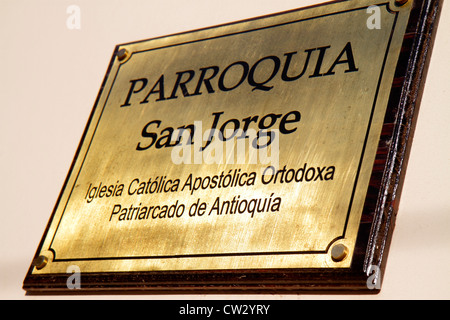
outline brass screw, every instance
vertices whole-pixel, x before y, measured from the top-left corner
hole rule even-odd
[[[395,3],[395,5],[399,7],[404,5],[410,0],[396,0]]]
[[[40,255],[40,256],[33,260],[32,265],[36,267],[39,270],[43,268],[47,265],[48,261],[48,258],[46,256],[42,255]]]
[[[337,244],[332,248],[331,253],[332,260],[336,262],[339,262],[343,260],[347,257],[349,251],[347,247],[345,245],[341,244]]]
[[[120,49],[117,54],[117,56],[119,60],[120,61],[121,61],[125,60],[128,56],[128,51],[125,49]]]

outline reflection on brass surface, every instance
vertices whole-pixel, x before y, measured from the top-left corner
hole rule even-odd
[[[363,207],[396,65],[412,1],[399,8],[394,2],[344,1],[247,21],[118,46],[107,76],[68,178],[58,202],[39,254],[49,258],[44,268],[34,268],[33,274],[65,273],[68,266],[76,264],[84,272],[290,268],[348,268],[351,263]],[[332,247],[346,251],[333,259]]]

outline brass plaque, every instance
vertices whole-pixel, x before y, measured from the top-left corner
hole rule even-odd
[[[163,287],[155,279],[163,276],[166,290],[182,284],[184,279],[170,274],[198,277],[187,281],[197,288],[212,284],[200,274],[260,274],[265,272],[314,270],[347,272],[356,262],[357,240],[368,195],[397,67],[413,2],[363,0],[331,3],[231,24],[121,45],[117,47],[72,166],[28,276],[28,280],[67,276],[67,270],[75,264],[86,279],[102,279],[102,274],[109,277],[109,285],[125,281],[114,278],[132,274],[148,277],[147,289]],[[131,279],[121,289],[138,288]],[[87,280],[86,290],[96,287]],[[31,292],[37,286],[24,285]]]

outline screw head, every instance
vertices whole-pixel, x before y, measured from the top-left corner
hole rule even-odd
[[[333,261],[338,262],[343,261],[347,256],[349,252],[348,248],[344,245],[342,244],[338,244],[334,246],[331,251],[331,257]]]
[[[40,255],[40,256],[33,260],[32,265],[36,267],[39,270],[43,268],[47,265],[48,261],[48,258],[46,256],[42,255]]]
[[[128,56],[128,51],[125,49],[121,49],[117,52],[117,56],[119,60],[120,61],[121,61],[125,60]]]

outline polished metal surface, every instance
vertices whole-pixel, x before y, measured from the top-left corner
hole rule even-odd
[[[363,207],[396,66],[411,6],[411,1],[399,7],[392,1],[344,1],[197,31],[121,45],[113,61],[78,153],[46,234],[40,254],[48,259],[44,266],[33,270],[34,274],[65,273],[69,265],[78,265],[82,272],[119,272],[124,271],[301,268],[346,268],[350,266]]]

